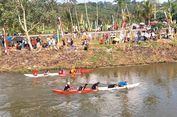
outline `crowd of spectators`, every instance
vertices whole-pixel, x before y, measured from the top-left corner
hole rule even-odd
[[[81,41],[80,45],[83,46],[84,50],[87,50],[89,45],[89,44],[93,39],[98,40],[98,43],[103,44],[110,44],[123,43],[127,43],[131,42],[133,43],[137,43],[141,41],[153,40],[157,40],[159,38],[157,32],[153,30],[135,30],[137,31],[123,30],[122,28],[122,30],[115,32],[111,31],[101,32],[86,32],[78,33],[76,32],[71,34],[67,34],[64,38],[58,38],[60,37],[55,34],[53,35],[47,35],[43,36],[41,35],[35,36],[31,36],[30,39],[33,49],[42,48],[51,48],[58,49],[59,41],[61,47],[75,47],[78,45],[75,45],[75,41],[79,40]],[[19,50],[24,49],[29,49],[29,44],[27,38],[24,36],[16,36],[18,35],[11,36],[7,35],[6,42],[9,48],[15,48]],[[170,38],[169,32],[170,31],[166,30],[165,33],[162,33],[162,37],[168,39]],[[3,35],[0,35],[0,42],[1,46],[4,46],[4,39]]]

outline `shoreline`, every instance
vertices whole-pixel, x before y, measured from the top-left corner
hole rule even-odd
[[[79,68],[86,68],[90,69],[99,68],[106,68],[115,67],[130,66],[145,65],[165,63],[176,63],[177,61],[177,46],[173,44],[169,43],[161,44],[163,43],[153,42],[142,42],[144,43],[138,45],[126,43],[127,44],[120,44],[111,46],[111,48],[106,45],[103,45],[99,47],[90,46],[88,51],[83,50],[83,48],[79,48],[75,50],[68,49],[68,48],[61,50],[55,51],[57,50],[52,50],[44,49],[40,51],[16,50],[10,50],[10,55],[6,55],[2,54],[0,60],[1,67],[0,68],[0,72],[19,72],[26,73],[32,71],[33,69],[37,69],[40,71],[47,69],[50,70],[58,70],[62,68],[67,69],[71,69],[72,67]]]

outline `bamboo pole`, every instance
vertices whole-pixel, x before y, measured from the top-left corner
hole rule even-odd
[[[4,37],[3,35],[4,39],[4,44],[5,52],[8,56],[9,55],[7,42],[6,39],[7,35],[6,34],[5,28],[3,28]]]
[[[88,13],[87,8],[86,0],[85,1],[85,9],[87,21],[89,30],[90,30],[90,22],[88,17]]]
[[[98,0],[97,0],[96,7],[96,13],[97,17],[96,26],[96,30],[98,27]]]

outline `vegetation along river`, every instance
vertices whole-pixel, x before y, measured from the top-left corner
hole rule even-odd
[[[81,76],[75,79],[60,77],[32,78],[25,77],[22,73],[0,73],[0,117],[176,117],[177,113],[177,70],[177,63],[166,63],[164,64],[158,64],[139,66],[134,66],[111,68],[101,68],[97,69],[92,73],[87,75]],[[72,86],[76,87],[81,84],[89,83],[89,88],[94,82],[100,81],[100,86],[105,86],[111,83],[115,83],[122,80],[127,80],[129,84],[140,82],[141,84],[133,89],[128,90],[114,91],[102,91],[90,93],[83,94],[61,95],[56,94],[51,91],[52,89],[57,88],[62,89],[65,84],[69,79]]]

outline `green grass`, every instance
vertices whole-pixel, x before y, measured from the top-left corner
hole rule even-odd
[[[177,47],[177,40],[175,39],[174,39],[169,43],[172,47],[173,46]]]
[[[99,57],[97,56],[92,56],[90,59],[91,62],[96,63],[97,62]]]

